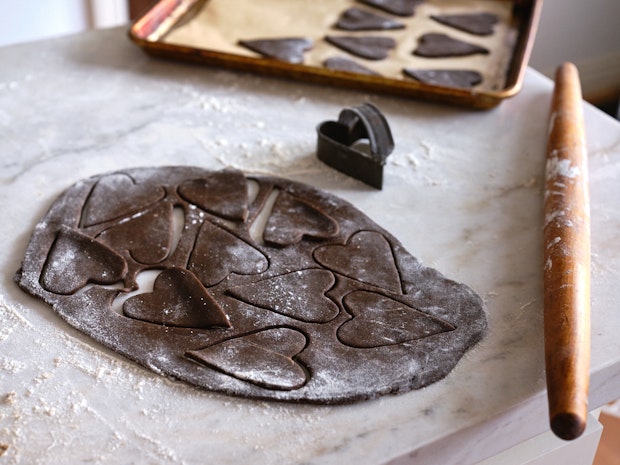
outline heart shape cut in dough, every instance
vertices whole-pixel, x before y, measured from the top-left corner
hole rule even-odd
[[[415,15],[415,8],[424,1],[422,0],[358,0],[362,3],[395,15],[407,17]]]
[[[122,256],[104,244],[88,236],[62,225],[50,250],[42,271],[41,282],[44,289],[50,292],[66,295],[74,293],[89,283],[105,285],[112,284],[121,281],[127,272],[127,264]]]
[[[178,189],[179,194],[187,201],[196,205],[204,210],[229,220],[245,221],[248,214],[248,190],[246,178],[240,171],[215,171],[206,176],[196,179],[183,182]]]
[[[304,52],[310,50],[313,46],[313,41],[305,38],[284,38],[282,39],[268,39],[246,40],[240,40],[239,44],[255,52],[268,57],[291,63],[303,63],[304,59]]]
[[[120,173],[115,173],[100,178],[95,185],[83,209],[82,218],[83,226],[87,227],[134,213],[139,211],[163,198],[165,194],[164,189],[150,184],[136,184],[130,176]]]
[[[330,245],[317,248],[314,252],[315,260],[327,268],[353,279],[396,293],[402,293],[400,276],[396,266],[392,249],[388,241],[382,234],[372,231],[361,231],[350,237],[346,245]]]
[[[301,332],[288,328],[271,328],[259,332],[231,339],[203,349],[186,352],[186,356],[200,363],[243,381],[249,382],[268,389],[285,390],[294,390],[303,386],[308,378],[305,370],[292,358],[304,349],[307,343],[307,339]]]
[[[311,204],[284,191],[280,191],[274,204],[263,233],[263,239],[268,243],[280,246],[285,246],[297,243],[305,236],[316,239],[328,239],[337,236],[339,232],[339,227],[336,221]]]
[[[429,33],[422,35],[419,39],[419,44],[413,53],[415,55],[430,58],[437,58],[463,56],[467,56],[477,54],[488,54],[489,50],[487,48],[459,40],[444,34],[438,33]]]
[[[332,273],[326,270],[316,269],[307,269],[272,277],[246,285],[239,286],[229,289],[227,293],[240,300],[256,307],[265,308],[277,313],[306,322],[317,323],[325,323],[336,317],[339,312],[338,306],[324,294],[335,285],[335,279]]]
[[[269,264],[267,258],[258,250],[229,232],[207,221],[202,226],[197,236],[196,243],[189,260],[188,269],[194,273],[205,286],[209,287],[220,282],[232,273],[244,275],[259,274],[265,271]]]
[[[145,264],[153,264],[158,263],[165,259],[170,252],[172,240],[172,223],[173,205],[169,202],[165,202],[141,214],[136,214],[127,221],[121,222],[105,230],[97,236],[98,240],[108,245],[115,250],[128,250],[135,261]],[[148,243],[142,238],[149,237]]]
[[[421,82],[433,85],[448,87],[463,88],[470,88],[482,82],[482,76],[479,72],[472,70],[441,70],[413,69],[407,68],[403,70],[405,74]]]
[[[391,18],[383,16],[364,10],[358,8],[352,7],[343,12],[336,24],[336,28],[344,30],[356,31],[367,30],[388,30],[401,29],[405,28],[405,25]]]
[[[473,13],[469,14],[437,15],[431,15],[432,19],[440,23],[462,31],[477,35],[491,35],[494,31],[494,26],[498,23],[499,19],[496,14],[488,13]]]
[[[123,313],[128,317],[161,325],[181,327],[207,329],[217,327],[231,327],[228,318],[220,306],[192,273],[184,269],[175,267],[162,271],[156,278],[153,285],[153,292],[135,295],[126,300],[123,305]]]
[[[396,47],[396,41],[390,37],[376,36],[337,36],[329,35],[325,37],[326,41],[335,46],[354,55],[371,60],[381,60],[387,58],[389,51]]]
[[[359,348],[369,348],[385,346],[421,339],[456,329],[452,325],[384,295],[366,291],[354,291],[344,297],[343,302],[347,310],[353,317],[338,329],[338,338],[344,344]]]

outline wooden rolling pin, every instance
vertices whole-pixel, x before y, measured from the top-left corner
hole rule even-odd
[[[582,107],[582,98],[578,71],[572,63],[566,63],[558,67],[551,108],[547,154],[544,209],[544,321],[545,357],[550,423],[551,428],[558,437],[569,440],[579,437],[585,429],[586,423],[589,380],[590,348],[590,218],[587,155]]]

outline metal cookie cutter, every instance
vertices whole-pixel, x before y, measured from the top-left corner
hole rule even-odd
[[[358,106],[342,109],[338,121],[327,121],[320,124],[317,128],[318,135],[317,150],[317,155],[319,159],[328,165],[350,176],[378,189],[382,189],[383,177],[383,168],[387,158],[394,149],[394,143],[390,129],[386,119],[376,106],[369,103],[365,103]],[[356,142],[367,139],[369,152],[361,149],[367,148]]]

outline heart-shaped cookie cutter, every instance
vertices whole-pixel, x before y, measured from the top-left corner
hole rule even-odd
[[[383,179],[383,168],[387,158],[394,149],[394,143],[390,129],[386,119],[376,106],[370,103],[363,104],[342,110],[337,121],[325,121],[317,127],[318,138],[317,145],[317,155],[320,160],[339,171],[378,189],[382,189]],[[369,151],[364,151],[361,143],[364,139],[368,140]]]

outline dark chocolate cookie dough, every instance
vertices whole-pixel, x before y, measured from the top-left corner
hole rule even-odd
[[[94,177],[76,183],[59,197],[35,229],[16,279],[24,290],[44,300],[71,325],[119,353],[155,371],[213,391],[253,398],[320,403],[351,402],[423,387],[447,375],[468,348],[480,340],[487,326],[481,300],[471,289],[421,265],[400,242],[349,203],[307,185],[271,177],[250,177],[238,171],[213,172],[191,167],[138,168]]]
[[[431,18],[436,21],[443,24],[472,34],[484,36],[493,34],[495,25],[500,21],[496,14],[488,13],[467,13],[465,14],[439,15],[431,15]]]
[[[460,88],[471,88],[482,82],[482,75],[474,70],[447,70],[435,69],[431,70],[425,69],[416,69],[404,68],[405,75],[409,76],[421,82],[433,85]]]
[[[416,7],[424,1],[422,0],[358,0],[359,2],[379,9],[392,14],[406,17],[414,15]]]
[[[404,24],[391,18],[373,13],[368,11],[353,7],[343,12],[335,26],[338,29],[353,31],[382,30],[392,30],[405,28]]]
[[[487,48],[471,43],[462,41],[451,37],[445,34],[437,33],[426,33],[418,39],[419,43],[417,47],[414,51],[414,55],[430,58],[439,58],[465,56],[477,54],[490,54]]]
[[[378,36],[342,36],[328,35],[324,38],[327,42],[341,49],[359,57],[371,60],[382,60],[388,57],[390,51],[396,47],[396,42],[392,37]]]
[[[328,69],[336,71],[342,71],[360,74],[376,76],[380,76],[380,74],[354,61],[347,58],[341,57],[335,56],[337,57],[331,57],[327,59],[322,64]]]
[[[280,38],[276,39],[266,39],[244,40],[239,40],[239,45],[267,57],[295,64],[303,63],[304,59],[304,53],[312,48],[313,44],[312,40],[305,38]]]

